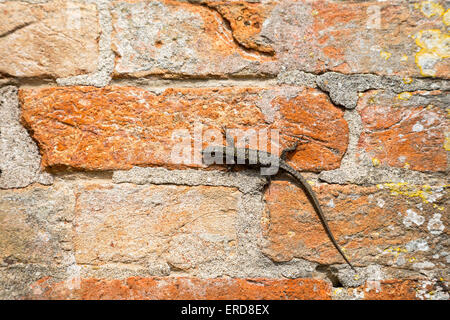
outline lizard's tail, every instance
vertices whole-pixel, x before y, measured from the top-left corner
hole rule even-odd
[[[303,177],[300,173],[286,163],[285,163],[280,160],[280,168],[281,168],[293,176],[297,179],[305,190],[308,197],[312,203],[323,225],[328,236],[335,247],[340,254],[349,266],[356,272],[354,267],[344,253],[332,234],[321,207],[314,193],[309,184]]]

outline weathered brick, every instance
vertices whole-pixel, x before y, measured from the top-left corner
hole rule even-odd
[[[169,0],[153,1],[122,0],[114,2],[113,14],[114,34],[114,44],[117,57],[115,75],[130,75],[203,76],[214,75],[224,77],[232,75],[278,74],[282,69],[299,70],[317,73],[327,71],[335,71],[345,73],[370,73],[409,76],[427,76],[448,77],[449,69],[444,1],[425,1],[414,3],[403,1],[369,1],[359,2],[292,0],[269,1],[262,3],[251,3],[247,1],[197,1],[190,3]],[[156,16],[158,23],[154,23]]]
[[[98,55],[98,40],[100,32],[98,22],[96,5],[83,2],[57,0],[39,4],[35,4],[18,1],[9,1],[0,3],[0,18],[2,22],[0,29],[0,47],[2,51],[0,58],[0,74],[17,77],[65,77],[96,71]]]
[[[115,71],[116,75],[131,74],[138,76],[156,74],[192,75],[196,76],[223,75],[237,73],[246,73],[246,69],[262,61],[266,61],[271,59],[256,52],[248,52],[234,39],[243,39],[247,47],[256,47],[255,42],[246,38],[247,32],[238,32],[235,38],[224,22],[220,14],[213,9],[197,4],[167,0],[161,1],[115,1],[112,10],[114,31],[113,36],[113,47],[117,57]],[[251,30],[250,35],[254,34],[256,30]],[[263,46],[264,50],[269,50],[267,46]]]
[[[265,20],[275,4],[275,2],[266,2],[263,6],[259,3],[240,1],[203,1],[201,2],[210,8],[215,9],[230,25],[233,38],[241,45],[248,49],[253,49],[257,51],[272,54],[276,53],[268,41],[258,35],[260,34]]]
[[[66,275],[66,267],[60,267],[55,264],[29,263],[16,263],[8,265],[4,263],[0,267],[0,299],[5,300],[22,299],[27,296],[37,296],[39,292],[35,290],[33,293],[33,288],[40,289],[34,285],[38,281],[45,275],[50,275],[59,280],[63,279]]]
[[[445,1],[432,1],[443,10],[436,14],[428,17],[426,3],[431,1],[424,1],[415,4],[396,0],[381,2],[374,1],[354,2],[326,1],[313,1],[311,14],[314,15],[311,35],[307,35],[306,42],[312,40],[314,48],[314,62],[319,70],[324,68],[345,73],[363,73],[392,74],[408,76],[430,76],[449,77],[449,54],[445,39],[446,27],[442,17],[445,9]],[[433,33],[433,40],[429,41],[430,37],[429,32]]]
[[[47,277],[33,284],[39,294],[29,296],[28,298],[63,299],[124,299],[185,300],[199,299],[216,300],[256,300],[265,299],[269,300],[306,299],[330,299],[331,288],[329,284],[323,280],[305,279],[291,279],[287,280],[258,278],[254,279],[225,279],[221,278],[207,279],[180,277],[142,278],[133,277],[123,280],[81,279],[79,289],[70,291],[63,283],[54,283]]]
[[[143,89],[131,87],[108,87],[104,88],[84,87],[68,87],[66,88],[22,89],[19,93],[22,109],[22,120],[32,133],[42,151],[42,166],[54,166],[61,165],[87,169],[127,169],[133,166],[154,166],[185,167],[170,158],[175,145],[180,143],[180,139],[172,139],[172,134],[179,129],[186,129],[194,139],[194,128],[201,126],[204,132],[208,129],[234,128],[249,129],[280,129],[281,145],[285,146],[292,143],[293,136],[309,138],[310,142],[301,145],[291,159],[293,165],[306,170],[326,170],[338,167],[347,146],[348,128],[342,111],[331,104],[326,95],[317,90],[299,87],[166,89],[161,95]],[[199,160],[189,166],[201,166],[200,148],[194,148],[192,160]],[[208,144],[204,141],[203,147]]]
[[[63,186],[59,185],[50,187],[34,186],[18,190],[0,190],[0,266],[7,266],[19,263],[27,264],[38,263],[43,265],[54,266],[64,262],[64,250],[70,248],[70,238],[71,230],[69,222],[72,218],[75,197],[72,191]]]
[[[450,124],[443,109],[448,106],[448,94],[439,91],[425,92],[405,92],[397,95],[392,93],[381,91],[372,91],[363,94],[359,101],[357,109],[361,115],[363,128],[359,143],[360,153],[366,151],[375,165],[385,165],[421,171],[445,171],[447,167],[447,151],[445,147],[445,135],[449,130]]]
[[[218,259],[225,259],[234,252],[237,238],[236,231],[237,209],[241,194],[234,188],[217,187],[151,186],[138,186],[126,184],[116,185],[103,185],[87,184],[79,189],[74,224],[74,244],[75,258],[78,264],[101,265],[107,263],[147,264],[148,259],[154,262],[160,260],[178,269],[192,269],[202,263]]]
[[[418,270],[433,268],[445,268],[447,258],[439,254],[445,244],[445,239],[448,235],[448,218],[444,213],[448,208],[447,190],[443,187],[417,186],[404,183],[388,183],[375,187],[324,185],[313,187],[317,195],[336,240],[344,249],[351,262],[357,266],[366,266],[376,264],[400,266],[404,269]],[[263,251],[272,259],[278,261],[287,261],[297,257],[325,264],[345,263],[330,241],[315,211],[302,190],[289,181],[273,181],[265,195],[267,207],[262,221],[265,240]]]

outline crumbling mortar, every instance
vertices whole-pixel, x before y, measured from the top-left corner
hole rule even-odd
[[[372,90],[380,89],[400,93],[407,91],[432,91],[439,90],[445,93],[450,91],[450,80],[438,78],[410,78],[411,83],[406,84],[401,77],[393,76],[382,76],[371,74],[346,74],[334,72],[313,73],[296,70],[281,72],[277,75],[244,75],[240,76],[232,75],[221,77],[211,75],[202,77],[182,76],[177,75],[169,77],[152,75],[144,77],[124,76],[111,78],[112,71],[108,73],[108,79],[87,81],[83,81],[87,75],[76,76],[67,78],[59,78],[56,83],[50,78],[29,77],[21,78],[12,78],[3,74],[2,85],[12,84],[26,88],[51,87],[57,85],[65,86],[78,85],[90,85],[100,87],[108,85],[133,86],[158,90],[169,88],[225,87],[271,87],[279,85],[291,85],[315,88],[327,94],[335,105],[351,109],[356,108],[356,101],[344,100],[331,96],[335,89],[323,85],[320,78],[334,76],[345,82],[351,80],[353,86],[341,88],[340,93],[355,95]],[[369,76],[373,80],[362,82],[357,80]],[[97,71],[93,76],[100,75]],[[364,89],[354,89],[359,86]],[[332,80],[333,84],[340,83]]]

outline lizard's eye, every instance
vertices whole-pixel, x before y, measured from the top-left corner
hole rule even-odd
[[[212,157],[215,157],[215,151],[212,151],[211,154]]]

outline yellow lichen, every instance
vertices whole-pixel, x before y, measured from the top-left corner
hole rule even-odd
[[[400,59],[401,62],[405,62],[408,61],[408,56],[404,54],[403,56],[402,54],[402,57]]]
[[[411,98],[412,94],[409,92],[403,92],[399,94],[398,94],[397,98],[401,100],[409,100]]]
[[[406,253],[409,251],[405,248],[399,247],[390,247],[386,249],[384,249],[384,252],[388,253],[392,253],[398,256],[401,253]]]
[[[435,15],[440,16],[444,13],[444,9],[440,4],[433,1],[423,1],[422,3],[421,1],[420,8],[421,10],[424,15],[429,18]]]
[[[417,45],[422,48],[428,51],[436,54],[442,58],[446,58],[450,57],[450,50],[449,46],[450,40],[450,35],[444,34],[438,29],[428,29],[426,30],[422,30],[415,34],[414,38]]]
[[[380,189],[386,189],[390,190],[390,195],[399,195],[406,196],[412,198],[420,198],[424,204],[430,203],[429,197],[433,194],[433,188],[429,185],[424,185],[420,186],[416,185],[410,185],[405,182],[399,182],[397,183],[389,183],[379,184],[376,186]],[[436,205],[435,208],[441,211],[445,208]],[[447,186],[442,186],[442,188],[447,188]]]
[[[450,132],[446,132],[445,136],[446,135],[444,142],[444,148],[446,151],[450,151]]]
[[[368,104],[375,104],[376,102],[376,101],[374,97],[370,97],[368,100]]]
[[[450,9],[447,9],[443,15],[443,22],[446,26],[450,25]]]
[[[434,76],[436,72],[434,68],[436,63],[443,59],[450,57],[450,36],[441,32],[441,30],[437,29],[429,29],[420,31],[414,35],[415,42],[421,49],[417,54],[416,52],[415,61],[416,65],[419,67],[423,76]]]
[[[383,59],[388,60],[391,56],[392,54],[386,51],[382,51],[381,50],[380,55]]]
[[[380,164],[380,160],[376,158],[372,158],[372,163],[374,167],[379,166]]]
[[[409,77],[404,77],[403,79],[403,83],[408,84],[412,83],[413,81],[413,79]]]
[[[337,288],[335,289],[334,290],[334,294],[337,295],[341,294],[343,290],[342,288]]]

